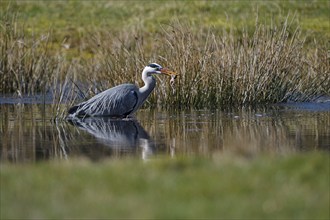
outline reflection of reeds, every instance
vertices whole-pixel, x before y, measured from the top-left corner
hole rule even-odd
[[[1,162],[7,161],[20,163],[47,160],[61,160],[74,157],[85,157],[94,160],[98,160],[107,157],[120,157],[128,153],[119,149],[112,149],[99,143],[94,137],[79,129],[65,122],[54,123],[49,115],[53,110],[52,105],[22,105],[0,105],[0,109],[3,114],[0,117],[0,140],[1,146],[0,150]],[[140,153],[138,148],[137,151],[132,153]]]
[[[329,150],[330,118],[328,113],[302,114],[298,117],[296,113],[282,112],[277,110],[261,109],[257,111],[249,109],[241,109],[235,113],[219,111],[213,111],[160,112],[143,110],[138,113],[137,118],[141,125],[150,136],[155,145],[155,154],[176,155],[201,155],[208,156],[216,152],[227,152],[251,156],[261,154],[285,154],[308,150]],[[62,159],[78,157],[85,157],[97,160],[107,157],[112,157],[116,158],[134,154],[140,157],[142,148],[138,147],[129,152],[121,149],[112,149],[105,144],[98,141],[96,137],[65,122],[53,123],[46,117],[52,110],[50,105],[45,108],[41,105],[4,105],[0,106],[2,114],[0,118],[1,161],[24,162],[53,159]],[[118,132],[128,132],[124,130]]]
[[[26,35],[23,28],[10,15],[4,15],[1,26],[0,39],[1,74],[0,91],[4,93],[16,92],[20,94],[53,91],[55,105],[63,101],[63,97],[70,93],[71,103],[75,98],[74,92],[80,91],[77,87],[71,85],[85,85],[86,89],[83,93],[88,97],[115,85],[128,82],[143,84],[140,78],[141,70],[145,64],[156,61],[177,71],[180,75],[176,83],[176,88],[174,94],[169,84],[169,79],[159,77],[158,87],[148,100],[147,105],[160,105],[164,107],[174,106],[178,108],[195,107],[215,107],[264,103],[273,103],[287,100],[300,101],[306,101],[320,94],[330,94],[329,62],[327,51],[322,48],[315,48],[315,52],[304,48],[304,40],[300,35],[299,29],[291,27],[287,18],[280,26],[266,27],[256,23],[254,34],[248,34],[247,30],[236,36],[231,32],[206,30],[196,33],[186,24],[174,21],[172,25],[162,27],[162,31],[153,37],[144,38],[148,35],[140,30],[132,29],[115,36],[111,33],[103,31],[97,31],[88,38],[84,38],[84,45],[88,45],[90,54],[74,58],[68,58],[61,48],[51,42],[51,32],[39,37]],[[55,117],[64,117],[65,107],[56,105]]]
[[[320,116],[310,117],[310,113],[302,114],[298,118],[296,113],[291,113],[287,111],[282,113],[278,110],[264,109],[266,110],[259,109],[257,115],[255,110],[247,109],[242,109],[234,114],[230,112],[215,111],[212,113],[209,111],[191,111],[184,114],[178,114],[174,112],[170,112],[163,115],[152,111],[142,111],[139,115],[141,122],[154,138],[158,141],[165,141],[168,153],[172,153],[170,147],[172,146],[178,155],[192,154],[201,155],[210,155],[215,152],[227,152],[251,156],[261,154],[285,154],[308,150],[329,150],[330,143],[329,138],[330,131],[329,126],[330,118],[328,113],[319,113]],[[150,117],[154,119],[150,121]],[[163,116],[164,120],[160,120]]]

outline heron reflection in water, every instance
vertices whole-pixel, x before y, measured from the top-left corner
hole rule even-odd
[[[142,151],[142,159],[147,159],[154,154],[155,150],[154,144],[149,135],[141,125],[134,119],[125,120],[109,118],[110,117],[99,117],[97,118],[88,118],[72,120],[71,119],[70,123],[82,130],[83,130],[92,135],[96,138],[98,142],[112,149],[113,150],[125,152],[130,152],[138,150],[137,148],[141,147]]]

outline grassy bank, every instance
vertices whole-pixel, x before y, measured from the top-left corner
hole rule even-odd
[[[144,163],[134,160],[111,161],[95,164],[84,161],[55,162],[45,164],[17,166],[1,165],[1,218],[102,218],[163,218],[253,218],[272,219],[276,218],[295,219],[327,219],[329,215],[329,155],[319,153],[310,153],[287,157],[262,157],[257,160],[236,157],[216,155],[211,159],[179,159],[165,160],[161,159]]]
[[[44,33],[51,28],[55,36],[54,41],[71,43],[75,46],[79,46],[81,40],[88,35],[90,31],[106,30],[110,32],[120,32],[124,30],[129,30],[134,26],[141,31],[145,31],[151,34],[157,33],[160,24],[169,24],[174,19],[190,21],[195,31],[211,28],[221,32],[224,27],[227,31],[233,29],[239,32],[246,28],[253,32],[255,25],[255,18],[258,14],[261,23],[269,25],[273,22],[277,23],[282,21],[287,14],[295,14],[296,18],[295,22],[300,25],[304,33],[308,35],[308,41],[313,42],[314,38],[320,43],[325,42],[330,38],[328,18],[329,3],[323,0],[313,1],[264,1],[153,1],[129,1],[98,1],[97,3],[90,1],[4,1],[0,3],[2,14],[6,11],[8,7],[14,12],[19,12],[19,22],[24,22],[28,32],[37,34]]]
[[[288,101],[308,101],[321,94],[330,94],[329,59],[327,50],[329,38],[327,13],[328,3],[324,1],[318,1],[311,3],[307,1],[258,1],[250,3],[243,1],[192,1],[188,3],[184,1],[149,2],[139,1],[100,1],[95,4],[89,1],[54,1],[49,3],[44,1],[19,2],[6,2],[1,2],[1,71],[3,75],[0,84],[0,92],[22,94],[54,92],[56,104],[61,101],[64,93],[72,97],[82,92],[89,97],[100,91],[121,83],[131,82],[141,85],[140,72],[148,62],[158,62],[179,72],[180,76],[176,83],[175,92],[171,89],[168,79],[159,79],[158,87],[149,99],[147,105],[180,108],[193,107],[197,108],[250,105]],[[85,84],[83,88],[76,87]]]

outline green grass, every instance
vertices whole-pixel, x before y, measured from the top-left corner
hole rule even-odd
[[[96,2],[90,1],[3,1],[0,5],[3,13],[8,4],[16,11],[20,13],[20,20],[25,22],[30,32],[40,33],[52,27],[56,33],[57,37],[64,37],[68,35],[72,38],[79,39],[88,30],[93,30],[106,29],[112,32],[120,31],[130,29],[131,26],[136,26],[152,33],[159,31],[159,24],[169,24],[173,18],[181,20],[188,20],[194,25],[196,29],[211,27],[218,30],[234,28],[240,30],[244,27],[253,30],[256,15],[258,14],[261,22],[270,24],[272,19],[275,22],[281,21],[288,13],[295,14],[305,33],[311,32],[311,37],[315,37],[318,39],[326,40],[330,37],[328,20],[329,2],[321,0],[315,1],[303,1],[98,1]]]
[[[195,159],[191,158],[171,159],[158,158],[145,163],[135,160],[121,160],[107,161],[97,164],[84,161],[55,162],[13,166],[6,164],[1,165],[1,219],[18,218],[123,218],[156,218],[160,219],[175,218],[218,218],[222,219],[239,218],[249,219],[253,218],[266,219],[327,219],[329,215],[329,155],[320,153],[307,153],[303,154],[280,157],[261,156],[256,159],[249,159],[224,155],[215,155],[210,159],[205,158]]]

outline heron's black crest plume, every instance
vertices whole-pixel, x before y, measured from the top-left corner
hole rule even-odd
[[[161,66],[157,64],[153,63],[152,63],[148,65],[149,67],[156,68],[161,68]]]

